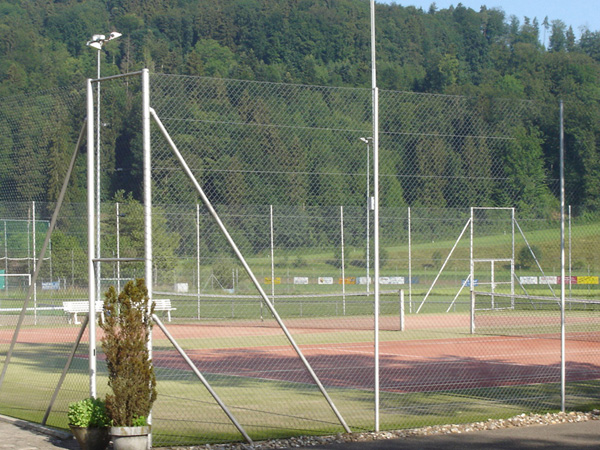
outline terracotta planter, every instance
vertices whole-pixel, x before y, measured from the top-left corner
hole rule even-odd
[[[114,450],[146,450],[148,445],[148,436],[150,433],[150,426],[142,426],[138,427],[110,427],[110,434],[112,438]]]
[[[109,444],[110,438],[108,427],[100,428],[84,427],[80,427],[69,425],[69,426],[79,445],[82,450],[106,450]]]

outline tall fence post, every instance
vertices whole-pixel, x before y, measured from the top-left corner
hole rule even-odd
[[[94,157],[94,143],[95,139],[94,130],[94,106],[93,97],[92,80],[88,78],[87,83],[87,199],[87,215],[88,227],[87,231],[88,255],[88,277],[89,313],[91,317],[95,317],[95,303],[97,294],[96,277],[96,266],[94,260],[96,258],[95,231],[95,210]],[[96,398],[96,325],[95,320],[90,320],[89,325],[89,370],[90,396]]]
[[[150,127],[150,90],[149,71],[147,68],[142,70],[142,97],[143,159],[143,170],[144,224],[144,246],[145,272],[146,283],[150,300],[153,300],[153,269],[152,264],[153,260],[152,245],[152,202],[151,179],[151,150]],[[149,357],[152,358],[153,339],[152,334],[152,329],[150,329],[148,344],[147,345]],[[148,441],[148,448],[152,448],[152,434],[150,434]],[[150,412],[147,423],[152,424],[152,412]],[[151,304],[147,305],[150,309]]]
[[[566,398],[565,400],[566,390],[566,350],[565,343],[566,339],[565,308],[565,220],[565,193],[564,170],[564,105],[562,100],[560,100],[560,206],[561,215],[560,226],[560,249],[561,253],[560,258],[561,270],[561,290],[560,294],[561,302],[561,411],[565,412]]]

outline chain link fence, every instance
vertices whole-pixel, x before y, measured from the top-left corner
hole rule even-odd
[[[375,361],[374,290],[372,94],[370,90],[161,75],[151,75],[152,167],[153,296],[170,302],[171,310],[159,312],[162,322],[194,366],[189,365],[157,326],[152,347],[159,394],[152,416],[154,445],[186,445],[243,440],[242,435],[197,376],[198,371],[253,440],[304,434],[323,434],[374,429],[376,395],[380,395],[380,428],[384,429],[472,421],[561,408],[560,214],[557,185],[546,172],[542,155],[538,111],[545,106],[526,101],[380,91],[380,274],[379,361]],[[0,389],[2,413],[65,428],[67,403],[87,396],[87,342],[83,342],[48,417],[43,417],[78,332],[62,302],[87,298],[85,164],[79,159],[45,259],[36,295]],[[73,151],[85,110],[81,88],[2,100],[0,158],[5,171],[0,194],[0,268],[6,274],[31,274],[64,176],[64,162]],[[102,82],[100,254],[106,258],[143,258],[142,152],[140,84],[134,77]],[[566,407],[583,409],[594,401],[600,378],[597,231],[597,223],[575,205],[567,210]],[[6,358],[26,289],[5,277],[0,299],[0,358]],[[101,291],[145,274],[142,262],[114,262],[101,265]],[[98,357],[98,395],[106,393],[106,368]],[[211,206],[244,259],[238,257],[211,213]],[[193,177],[205,196],[204,200],[189,177]]]

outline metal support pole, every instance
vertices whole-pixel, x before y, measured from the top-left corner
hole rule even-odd
[[[494,295],[495,289],[495,262],[496,261],[492,260],[490,261],[491,265],[491,305],[493,311],[495,308],[495,299]]]
[[[101,233],[101,173],[100,169],[101,157],[101,121],[100,117],[101,105],[101,82],[97,80],[97,94],[96,133],[96,147],[95,152],[96,158],[95,162],[96,168],[96,177],[95,181],[96,185],[96,195],[95,199],[96,205],[96,218],[95,216],[96,226],[95,230],[96,236],[96,258],[101,258],[101,243],[100,239]],[[101,263],[97,262],[95,266],[96,274],[96,300],[101,300]],[[97,79],[99,80],[101,76],[101,46],[97,52]],[[90,317],[96,317],[94,315]]]
[[[471,305],[470,312],[470,333],[473,334],[475,333],[475,298],[476,300],[475,291],[471,288],[470,295],[470,307]]]
[[[46,423],[55,401],[65,379],[75,355],[86,327],[89,320],[89,316],[85,316],[74,344],[58,382],[41,423],[44,427]]]
[[[399,293],[400,299],[400,331],[404,331],[405,329],[405,306],[404,295],[404,291],[402,288]]]
[[[116,211],[116,242],[117,272],[117,292],[120,293],[121,291],[121,285],[120,254],[120,206],[118,201],[115,205]]]
[[[270,244],[271,266],[271,292],[273,305],[275,305],[275,282],[274,259],[274,244],[273,209],[273,205],[270,205]]]
[[[9,273],[8,267],[7,240],[7,227],[6,220],[4,220],[4,245],[5,265],[5,274]],[[4,287],[5,285],[5,291],[8,291],[8,286],[7,279],[5,276],[5,282]]]
[[[37,267],[36,248],[36,206],[35,201],[32,201],[32,233],[33,265],[34,273]],[[37,283],[34,283],[33,287],[34,291],[34,324],[37,325]]]
[[[370,149],[369,140],[367,139],[367,180],[367,211],[366,236],[366,269],[367,281],[366,290],[368,294],[370,291],[370,225],[371,207],[370,184]]]
[[[408,268],[409,284],[408,282],[409,290],[409,312],[412,313],[412,240],[411,225],[412,227],[411,220],[411,209],[412,208],[408,207],[407,215],[407,219],[408,225],[407,223],[408,233]]]
[[[472,206],[470,209],[470,217],[469,221],[470,225],[470,272],[469,276],[470,282],[471,318],[470,316],[471,322],[470,331],[473,335],[475,331],[475,302],[476,298],[475,295],[474,260],[473,248],[474,244],[474,209]]]
[[[379,355],[379,324],[380,302],[380,286],[379,281],[380,277],[379,218],[379,118],[378,93],[376,71],[376,50],[375,27],[375,0],[370,0],[371,55],[372,89],[373,121],[373,167],[374,189],[374,274],[375,281],[374,288],[374,392],[375,396],[374,401],[375,414],[374,421],[374,428],[377,433],[380,427],[380,378]]]
[[[536,264],[538,268],[545,278],[545,274],[541,266],[537,257],[533,252],[532,248],[527,239],[518,222],[515,219],[515,224],[521,235],[530,252],[533,257]],[[549,281],[546,282],[547,286],[554,296],[556,296],[556,295]]]
[[[432,284],[426,294],[416,311],[416,313],[419,313],[421,309],[434,287],[453,253],[457,246],[470,223],[472,223],[471,220],[468,220],[467,223],[461,232],[453,247],[446,258]],[[472,276],[470,280],[473,280]],[[471,283],[472,288],[473,283]]]
[[[172,336],[157,315],[153,313],[152,318],[162,331],[195,374],[200,380],[205,387],[230,420],[249,444],[253,444],[253,442],[242,426],[236,419],[212,387],[193,362]]]
[[[560,295],[561,299],[561,411],[565,412],[566,396],[566,351],[565,344],[566,338],[565,334],[566,330],[565,317],[565,191],[564,168],[564,105],[562,100],[560,100],[560,189],[561,217],[560,228],[561,236],[560,240],[561,244],[561,254],[560,258],[561,268],[561,291]]]
[[[572,233],[571,224],[572,212],[571,205],[568,205],[568,242],[569,247],[568,254],[568,259],[569,281],[569,297],[572,298]]]
[[[196,259],[197,291],[197,318],[200,319],[201,315],[201,308],[200,291],[201,287],[200,280],[200,205],[196,203],[196,235],[197,255]]]
[[[91,80],[87,79],[87,189],[88,251],[88,278],[89,300],[89,317],[95,317],[95,303],[97,294],[96,273],[96,266],[93,260],[97,257],[95,243],[95,205],[94,160],[95,156],[94,141],[94,109],[92,85]],[[96,361],[96,331],[95,320],[90,320],[89,327],[89,369],[90,397],[96,398],[96,374],[97,370]]]
[[[27,230],[27,272],[31,274],[31,235],[30,237],[31,229],[31,210],[32,209],[28,208]]]
[[[263,288],[245,259],[202,188],[181,154],[154,110],[150,111],[161,132],[168,143],[179,162],[189,180],[191,181],[205,206],[211,215],[237,257],[249,276],[252,282],[275,319],[306,369],[324,397],[339,421],[346,432],[352,432],[341,415],[319,379],[299,347],[278,313],[272,304]]]
[[[514,308],[515,302],[514,298],[515,290],[515,282],[514,284],[515,276],[515,268],[514,270],[515,264],[515,223],[516,219],[515,214],[515,208],[511,208],[511,225],[512,245],[511,268],[511,283],[510,287],[511,291],[511,308],[515,309]]]
[[[345,275],[345,258],[344,235],[344,219],[343,206],[340,206],[340,224],[341,232],[340,230],[341,248],[341,275],[342,281],[341,279],[342,289],[342,305],[343,315],[345,315],[346,305],[345,286],[346,282]]]
[[[153,300],[153,269],[152,264],[153,260],[152,247],[152,205],[151,182],[151,150],[150,127],[150,90],[149,73],[148,69],[142,69],[142,112],[143,144],[143,177],[144,219],[144,244],[145,274],[146,284],[149,298]],[[149,337],[147,345],[149,358],[152,358],[152,329],[150,329]],[[148,449],[152,448],[152,435],[150,434],[148,441]],[[148,418],[148,423],[152,424],[152,411]]]

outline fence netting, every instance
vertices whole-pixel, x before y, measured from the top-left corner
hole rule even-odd
[[[566,286],[567,408],[583,407],[594,400],[600,378],[597,225],[578,204],[568,208],[566,234],[567,274],[560,274],[560,217],[557,184],[546,171],[537,132],[540,108],[558,108],[526,101],[380,91],[379,193],[380,199],[380,280],[375,280],[372,90],[283,84],[154,74],[150,78],[150,106],[165,130],[153,119],[151,134],[153,297],[171,305],[156,315],[252,440],[345,431],[335,409],[353,432],[374,429],[375,378],[374,285],[380,283],[379,351],[380,427],[386,429],[472,421],[561,408],[560,285]],[[85,116],[85,91],[80,87],[3,100],[0,109],[0,300],[0,360],[7,373],[0,387],[0,412],[41,423],[86,314],[67,314],[65,302],[87,301],[87,238],[85,144],[81,147],[34,294],[8,366],[4,364],[63,179]],[[142,258],[144,252],[141,82],[134,77],[102,82],[100,109],[100,255],[116,261],[100,264],[100,291],[145,275],[142,262],[115,262],[120,258]],[[243,436],[158,326],[154,326],[153,358],[158,380],[158,396],[152,416],[154,446],[240,441]],[[67,404],[88,395],[88,340],[85,332],[46,424],[65,429]],[[106,368],[98,348],[98,394],[107,393]],[[177,158],[177,150],[211,205],[204,201]],[[212,207],[245,261],[240,260],[210,211]],[[276,310],[276,318],[262,294]]]

